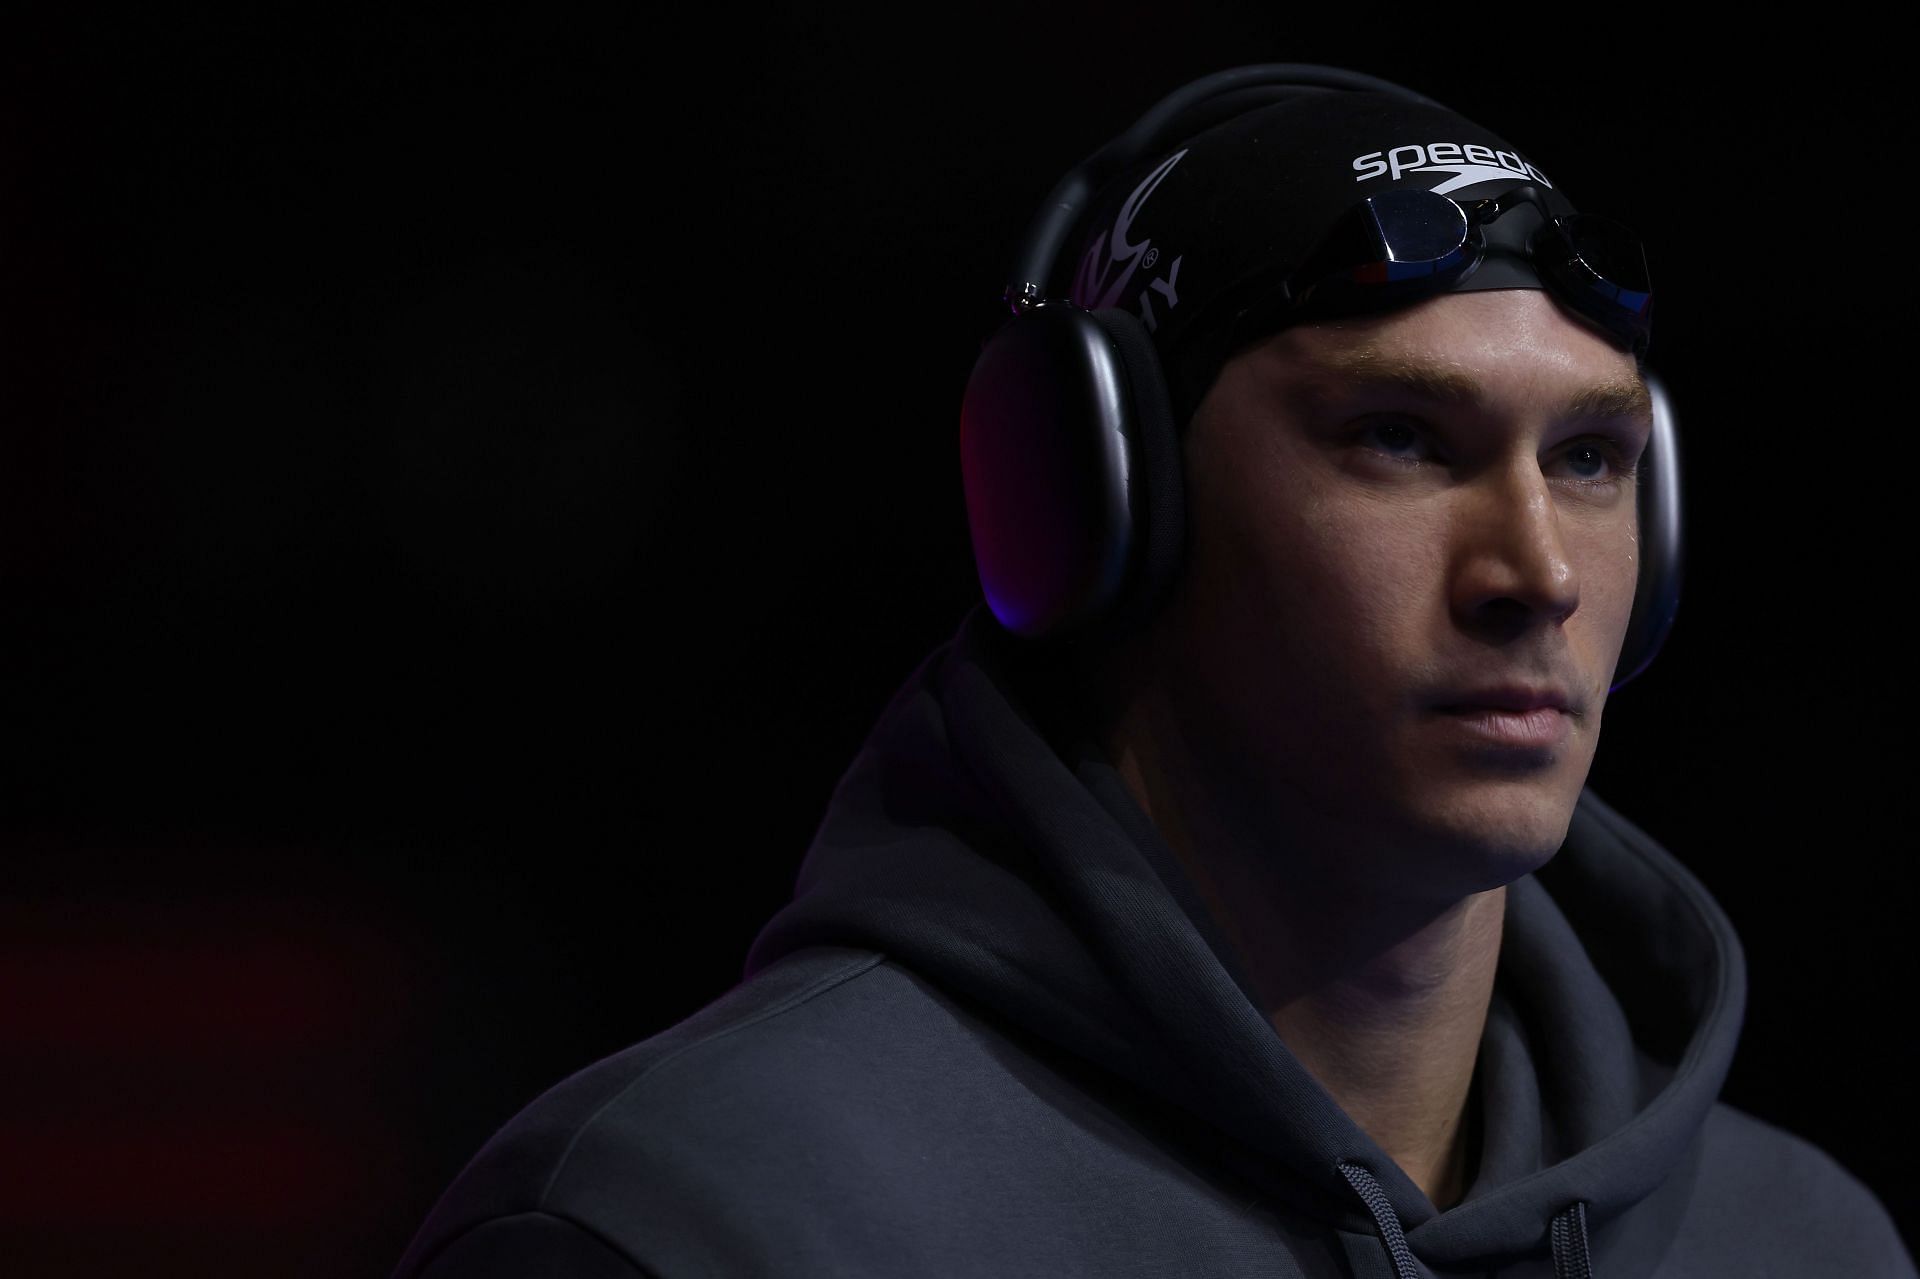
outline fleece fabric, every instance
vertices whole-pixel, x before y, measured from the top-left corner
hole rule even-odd
[[[758,1276],[1235,1276],[1690,1279],[1772,1276],[1914,1279],[1914,1264],[1885,1208],[1858,1179],[1808,1142],[1718,1100],[1744,1015],[1745,967],[1734,928],[1694,875],[1589,789],[1580,799],[1565,843],[1545,867],[1509,885],[1502,950],[1468,1104],[1472,1170],[1465,1198],[1441,1211],[1337,1105],[1277,1036],[1172,853],[1109,763],[1078,734],[1037,718],[1021,684],[1019,653],[980,603],[899,689],[835,790],[787,904],[752,944],[740,982],[690,1018],[558,1084],[505,1126],[448,1189],[400,1262],[395,1279]]]

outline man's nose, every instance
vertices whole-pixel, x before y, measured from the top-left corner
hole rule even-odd
[[[1560,512],[1549,483],[1536,460],[1528,458],[1487,473],[1466,488],[1457,533],[1452,595],[1455,612],[1464,626],[1507,632],[1523,630],[1545,619],[1559,625],[1574,613],[1579,603],[1579,581],[1565,541]]]

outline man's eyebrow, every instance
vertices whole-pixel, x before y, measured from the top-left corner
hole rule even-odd
[[[1381,390],[1402,392],[1431,402],[1478,409],[1489,399],[1484,386],[1470,375],[1437,363],[1387,353],[1368,345],[1308,358],[1306,366],[1321,395],[1329,391]],[[1555,415],[1560,420],[1623,417],[1645,418],[1652,416],[1652,398],[1644,381],[1636,376],[1632,380],[1618,379],[1584,386],[1559,406]]]

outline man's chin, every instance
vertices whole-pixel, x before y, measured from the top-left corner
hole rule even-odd
[[[1380,809],[1361,821],[1375,829],[1376,852],[1354,868],[1364,875],[1389,875],[1412,894],[1442,903],[1505,886],[1546,866],[1564,842],[1578,793],[1536,778],[1533,782],[1497,784],[1484,780],[1441,788],[1430,785],[1405,798],[1394,820]],[[1383,819],[1391,821],[1389,829],[1381,829]]]
[[[1446,858],[1473,886],[1466,891],[1481,891],[1509,883],[1544,867],[1564,843],[1579,791],[1566,794],[1564,785],[1549,785],[1538,777],[1530,782],[1485,783],[1450,794],[1430,814],[1430,828],[1447,851]]]

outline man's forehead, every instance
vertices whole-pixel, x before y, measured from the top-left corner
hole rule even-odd
[[[1503,396],[1503,378],[1532,379],[1551,370],[1558,398],[1553,414],[1559,418],[1652,418],[1651,394],[1633,356],[1609,348],[1597,359],[1589,352],[1574,358],[1548,344],[1535,345],[1526,358],[1506,358],[1479,350],[1466,359],[1446,345],[1406,339],[1395,333],[1338,323],[1298,326],[1275,336],[1261,351],[1272,372],[1283,377],[1296,395],[1321,400],[1371,393],[1389,393],[1446,406],[1480,410]]]

